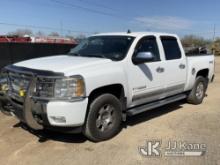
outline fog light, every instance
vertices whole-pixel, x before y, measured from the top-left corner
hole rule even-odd
[[[0,91],[5,92],[9,90],[7,89],[9,89],[7,84],[0,84]]]
[[[59,123],[66,123],[66,118],[63,116],[50,116],[50,117],[54,122]]]
[[[24,97],[26,93],[25,90],[20,89],[19,92],[20,97]]]

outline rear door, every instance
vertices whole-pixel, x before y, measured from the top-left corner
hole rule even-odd
[[[163,47],[165,60],[163,65],[164,67],[164,72],[163,74],[164,78],[164,82],[166,82],[165,95],[165,96],[169,96],[177,94],[183,92],[184,90],[186,79],[186,57],[185,57],[183,49],[182,49],[180,41],[175,37],[171,36],[161,36],[160,39],[161,39],[162,47]]]

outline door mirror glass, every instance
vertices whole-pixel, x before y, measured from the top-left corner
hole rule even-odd
[[[134,56],[132,60],[134,64],[142,64],[148,62],[150,62],[154,60],[154,54],[153,56],[152,52],[139,52],[135,57]]]

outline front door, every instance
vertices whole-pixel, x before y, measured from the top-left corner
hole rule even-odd
[[[130,107],[134,106],[153,101],[155,100],[164,98],[164,91],[163,93],[166,83],[167,82],[162,81],[164,76],[163,65],[164,62],[161,59],[157,43],[157,40],[155,36],[146,36],[146,37],[141,38],[136,47],[132,58],[133,58],[140,52],[150,52],[154,55],[154,59],[153,61],[137,65],[133,64],[134,63],[130,64],[129,69],[128,77],[129,81],[130,91],[132,91],[132,98]]]

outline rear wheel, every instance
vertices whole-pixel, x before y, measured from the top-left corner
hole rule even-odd
[[[122,118],[122,110],[120,101],[113,95],[109,94],[103,94],[94,99],[90,105],[88,114],[87,119],[85,125],[84,131],[83,131],[85,136],[89,138],[91,140],[96,142],[110,139],[114,136],[120,131]]]
[[[197,105],[197,104],[201,104],[205,96],[205,94],[207,87],[208,84],[206,79],[204,77],[200,76],[199,75],[196,79],[196,80],[195,84],[193,88],[190,92],[187,98],[187,100],[189,103]]]

